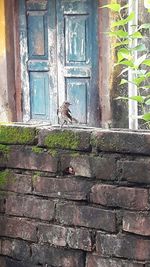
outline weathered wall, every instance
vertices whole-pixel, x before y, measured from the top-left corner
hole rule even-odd
[[[0,0],[0,121],[14,121],[16,120],[15,99],[15,89],[14,58],[14,43],[13,36],[14,38],[13,31],[13,6],[12,4],[13,0]]]
[[[6,42],[5,23],[5,15],[4,0],[0,0],[0,37],[1,35],[0,42],[0,119],[6,121],[7,121],[7,111],[8,113],[7,106],[7,75],[6,56]]]
[[[69,129],[42,129],[6,126],[0,126],[0,255],[0,267],[35,267],[39,266],[50,267],[150,267],[150,206],[149,199],[150,177],[150,133],[134,132],[109,131],[94,129],[81,130]]]

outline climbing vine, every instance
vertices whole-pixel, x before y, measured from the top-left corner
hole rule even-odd
[[[117,61],[115,64],[115,66],[121,65],[122,66],[121,70],[119,74],[122,78],[119,86],[126,84],[131,83],[135,85],[137,89],[137,95],[123,97],[121,96],[116,99],[121,100],[128,100],[130,99],[136,101],[140,107],[141,113],[138,117],[138,119],[143,121],[150,129],[150,112],[148,111],[150,106],[150,94],[148,93],[150,88],[149,79],[150,81],[150,72],[148,69],[150,66],[150,57],[149,52],[146,47],[142,42],[143,36],[141,31],[150,29],[150,23],[146,23],[141,25],[132,25],[133,29],[132,34],[128,32],[128,24],[133,22],[135,15],[134,11],[128,14],[129,5],[122,6],[118,3],[115,4],[111,4],[105,5],[101,8],[108,8],[115,12],[116,12],[116,20],[111,24],[111,28],[109,34],[110,37],[116,38],[115,47],[117,51]],[[129,69],[135,74],[133,80],[126,79]],[[145,0],[144,2],[145,6],[150,13],[150,0]],[[137,40],[138,45],[134,46],[133,40]],[[135,52],[138,53],[138,57],[136,59],[134,56]]]

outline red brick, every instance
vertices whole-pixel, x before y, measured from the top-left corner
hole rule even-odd
[[[70,248],[79,249],[87,251],[91,251],[92,250],[92,246],[91,235],[89,231],[90,230],[84,229],[80,229],[82,228],[78,229],[68,228],[67,233],[67,243]]]
[[[52,245],[59,246],[65,246],[67,245],[66,241],[67,233],[67,229],[64,227],[57,225],[49,225],[42,224],[38,225],[38,236],[40,244],[44,243],[48,243]]]
[[[130,261],[117,259],[111,259],[105,258],[107,259],[102,258],[99,256],[94,254],[92,255],[93,254],[88,254],[86,262],[86,267],[144,267],[144,264],[140,263],[135,263]]]
[[[20,261],[16,260],[6,257],[0,257],[0,267],[39,267],[39,265],[33,265],[33,264],[29,262],[29,263],[26,261]]]
[[[110,232],[115,232],[116,230],[116,221],[115,212],[109,210],[105,210],[94,207],[72,205],[66,204],[58,204],[57,207],[56,215],[56,219],[63,224],[69,225],[82,226],[90,228],[94,228],[104,230]]]
[[[4,192],[0,192],[0,213],[4,213],[5,212],[5,208],[6,194],[5,196]],[[1,194],[2,194],[2,195],[1,196]]]
[[[34,223],[30,221],[20,218],[16,218],[0,217],[0,226],[1,224],[0,231],[0,236],[10,237],[15,238],[20,238],[22,239],[36,242],[37,241],[36,230],[36,223]]]
[[[6,166],[9,168],[18,168],[30,170],[38,170],[50,172],[54,173],[57,172],[58,158],[56,157],[51,156],[49,152],[45,152],[37,153],[33,152],[32,147],[18,146],[14,146],[12,147],[11,148],[9,154],[7,157]]]
[[[92,247],[91,236],[90,232],[86,229],[80,229],[82,228],[76,229],[68,227],[66,228],[62,226],[56,225],[51,225],[41,224],[39,225],[38,226],[38,235],[40,244],[44,243],[48,243],[51,245],[60,246],[65,247],[66,246],[71,248],[84,250],[87,251],[91,251]]]
[[[9,196],[6,201],[6,214],[19,216],[23,217],[21,216],[32,218],[37,218],[43,220],[52,220],[54,217],[54,211],[55,205],[54,207],[54,202],[50,200],[45,200],[28,196],[24,197],[17,196],[15,195],[11,195],[13,196]]]
[[[146,132],[138,132],[120,131],[114,130],[116,131],[104,130],[98,130],[93,132],[91,137],[92,139],[91,144],[95,147],[96,147],[98,151],[106,151],[104,152],[111,151],[109,152],[132,153],[150,155],[150,133]]]
[[[6,264],[6,262],[5,258],[0,256],[0,266],[3,267],[7,267]]]
[[[148,202],[148,191],[147,189],[126,187],[119,187],[111,185],[101,184],[97,184],[92,187],[92,192],[90,196],[90,198],[91,202],[99,204],[106,206],[114,207],[118,207],[125,208],[133,210],[149,210],[150,206]]]
[[[26,259],[27,261],[30,257],[30,248],[29,246],[25,241],[21,240],[2,240],[2,255],[8,256],[16,259],[21,260],[23,259],[24,260]]]
[[[70,154],[72,155],[66,154],[62,154],[61,159],[61,171],[62,171],[68,167],[71,166],[73,167],[76,176],[91,177],[96,177],[97,179],[108,180],[114,180],[116,177],[116,161],[114,157],[106,156],[100,157],[102,156],[97,157],[92,155],[76,155]]]
[[[32,259],[33,263],[38,264],[44,265],[48,264],[48,266],[53,266],[72,267],[84,267],[84,253],[80,251],[75,250],[71,250],[56,248],[53,247],[48,245],[40,245],[34,244],[36,245],[31,245],[32,253]]]
[[[87,194],[89,194],[91,188],[93,184],[93,183],[90,182],[82,179],[73,178],[52,178],[36,176],[33,180],[34,193],[40,195],[52,197],[69,199],[78,200],[86,200],[87,198]]]
[[[61,171],[63,172],[66,168],[71,166],[74,170],[76,176],[78,176],[89,177],[89,178],[94,176],[93,172],[92,171],[92,158],[90,156],[86,155],[79,155],[73,154],[75,155],[66,154],[62,154],[61,157]]]
[[[86,131],[82,129],[83,130],[73,129],[66,129],[60,130],[62,129],[56,129],[52,128],[50,129],[46,129],[39,131],[38,139],[39,145],[39,146],[51,148],[55,148],[71,150],[82,151],[91,151],[90,138],[91,131],[86,130]]]
[[[20,193],[31,193],[32,188],[31,177],[32,176],[28,175],[17,174],[12,171],[8,170],[5,171],[6,175],[5,179],[5,183],[0,183],[0,189],[7,191],[10,191]],[[1,176],[1,171],[0,174]],[[3,173],[4,175],[4,172],[2,172]]]
[[[117,170],[116,166],[116,162],[115,155],[111,156],[107,154],[107,155],[100,157],[93,157],[92,162],[92,168],[94,175],[97,179],[106,180],[115,180],[116,178],[116,170]]]
[[[145,236],[150,236],[150,216],[149,214],[141,213],[128,212],[124,212],[123,219],[123,229],[124,231],[133,233]]]
[[[0,168],[5,168],[6,166],[6,157],[2,151],[0,151]]]
[[[150,260],[150,240],[146,240],[135,236],[125,235],[104,235],[99,232],[97,233],[96,242],[96,250],[100,256],[115,257],[119,257],[127,259],[137,260],[141,261]]]
[[[140,160],[130,161],[119,161],[118,164],[118,168],[122,170],[122,178],[127,180],[127,181],[136,183],[141,184],[150,184],[150,159],[146,158],[144,158]]]

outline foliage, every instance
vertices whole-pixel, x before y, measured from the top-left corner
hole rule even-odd
[[[150,0],[144,0],[144,4],[145,8],[149,9],[148,10],[149,13],[150,11]]]
[[[128,83],[133,83],[137,88],[138,95],[130,97],[119,97],[116,99],[122,99],[127,100],[131,99],[137,102],[141,109],[142,115],[138,116],[138,119],[144,120],[146,124],[150,125],[150,113],[145,113],[145,107],[150,106],[150,95],[145,95],[150,87],[149,84],[150,72],[146,70],[146,66],[150,67],[150,57],[146,48],[142,41],[143,36],[141,32],[145,29],[150,29],[150,23],[146,23],[141,25],[133,25],[133,32],[131,35],[128,31],[128,23],[133,21],[135,16],[134,12],[128,15],[123,15],[128,13],[128,5],[122,6],[118,4],[109,4],[102,7],[103,8],[105,7],[110,9],[115,12],[117,16],[117,20],[111,24],[111,29],[108,36],[112,37],[116,37],[116,41],[115,48],[117,48],[117,59],[116,66],[120,65],[123,66],[123,70],[121,70],[120,75],[122,76],[130,70],[135,74],[135,78],[131,81],[123,78],[119,84],[122,85]],[[146,8],[150,11],[150,0],[144,2]],[[134,40],[138,40],[138,45],[133,46]],[[135,53],[141,54],[136,59],[134,56]]]

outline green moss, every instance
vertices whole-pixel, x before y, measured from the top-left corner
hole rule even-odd
[[[77,153],[75,152],[70,154],[72,158],[73,157],[79,157],[80,155],[80,153]]]
[[[97,137],[93,136],[90,143],[93,147],[97,147],[98,141],[97,142]]]
[[[10,150],[10,147],[6,145],[0,144],[0,153],[1,153],[5,156],[7,156]]]
[[[33,146],[32,148],[32,152],[37,153],[35,154],[40,154],[44,152],[44,149],[36,146]],[[57,150],[53,149],[49,149],[48,152],[52,157],[56,157],[58,154]]]
[[[54,148],[69,149],[76,150],[78,147],[80,143],[80,141],[79,137],[76,133],[69,131],[65,131],[61,132],[55,132],[48,135],[45,139],[45,140],[44,144],[49,148]]]
[[[39,171],[35,171],[34,174],[34,176],[41,176],[41,172]]]
[[[54,157],[58,156],[58,151],[54,149],[49,149],[48,152],[52,157]]]
[[[40,171],[35,172],[33,173],[33,177],[38,177],[42,175]]]
[[[8,178],[10,174],[11,173],[7,170],[3,171],[0,171],[0,187],[3,186],[5,186],[7,183]]]
[[[38,147],[34,146],[32,148],[32,152],[37,153],[35,154],[39,154],[43,153],[44,149],[43,151],[43,148]]]
[[[37,181],[38,175],[34,175],[33,174],[32,179],[33,184]]]
[[[10,126],[0,125],[0,143],[9,144],[24,144],[33,143],[35,139],[36,133],[34,128],[19,127],[15,126]]]
[[[32,177],[32,182],[35,183],[36,182],[38,177],[41,176],[41,172],[40,171],[36,171],[36,173],[35,171]]]

